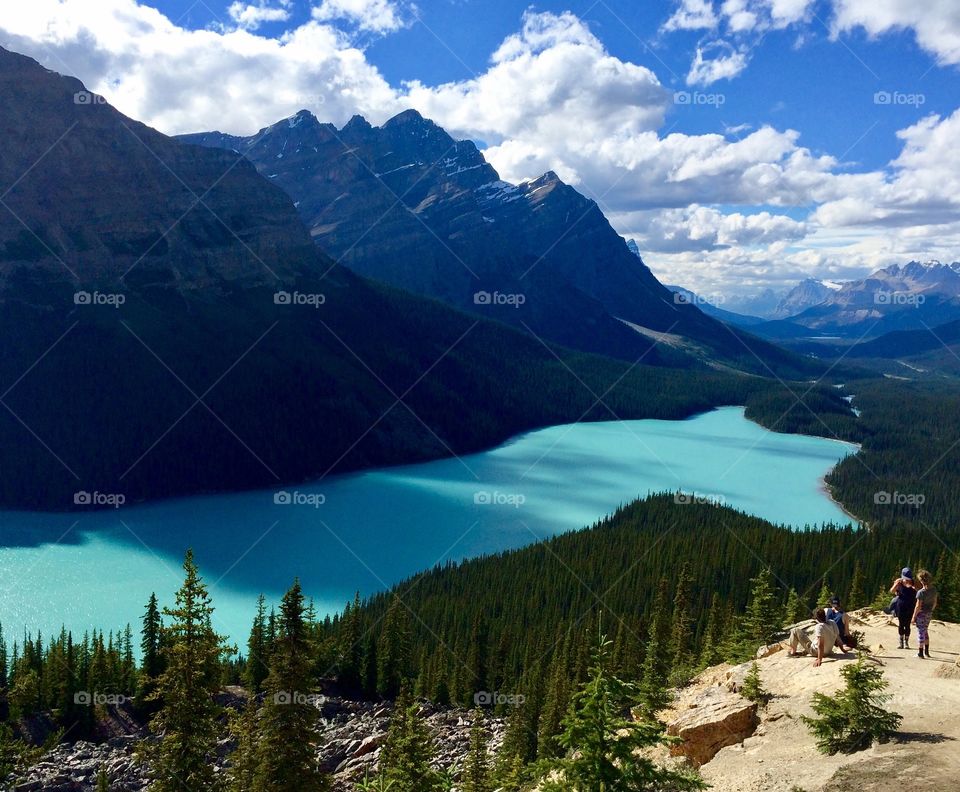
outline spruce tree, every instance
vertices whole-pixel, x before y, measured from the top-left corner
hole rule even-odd
[[[3,632],[2,623],[0,623],[0,705],[2,703],[8,683],[8,661],[7,646]]]
[[[267,677],[269,670],[267,663],[269,647],[267,641],[266,607],[264,595],[260,593],[257,603],[257,609],[247,643],[247,656],[243,676],[244,683],[251,693],[255,694],[261,692],[264,681]]]
[[[527,785],[529,773],[526,765],[519,755],[510,755],[501,758],[496,773],[496,789],[502,792],[522,792]]]
[[[657,712],[668,706],[671,697],[669,689],[670,659],[668,652],[670,631],[669,586],[667,579],[661,578],[652,608],[653,615],[648,636],[639,689],[641,707],[645,717],[654,718]]]
[[[388,609],[377,649],[377,693],[386,698],[395,698],[399,693],[402,683],[410,678],[411,638],[408,614],[399,597],[394,596]]]
[[[693,609],[691,600],[693,583],[688,564],[684,563],[677,577],[674,588],[673,613],[671,623],[671,632],[669,653],[673,662],[669,680],[675,687],[685,684],[693,674],[695,658],[691,656],[693,617]]]
[[[758,661],[754,660],[751,665],[740,691],[741,695],[749,700],[764,706],[769,699],[769,693],[763,688]]]
[[[902,720],[898,713],[887,711],[883,706],[891,697],[883,692],[888,687],[881,668],[868,662],[862,654],[855,663],[846,666],[840,671],[846,683],[843,688],[831,696],[820,693],[814,693],[812,706],[817,717],[802,717],[816,738],[818,749],[827,754],[850,753],[869,748],[874,741],[885,741],[894,735]]]
[[[646,719],[639,721],[623,714],[638,704],[639,691],[633,683],[625,682],[609,672],[610,644],[604,636],[600,636],[589,672],[588,680],[574,697],[570,711],[564,721],[564,732],[559,739],[567,752],[566,756],[547,765],[548,773],[542,778],[541,789],[545,792],[603,792],[608,789],[623,792],[639,792],[656,789],[669,789],[675,792],[704,789],[707,785],[695,774],[658,765],[644,754],[646,749],[670,743],[661,723]]]
[[[832,597],[832,593],[825,578],[823,579],[820,591],[817,597],[817,608],[826,608],[830,606],[830,601]]]
[[[147,604],[142,621],[141,644],[141,652],[142,660],[141,667],[143,674],[152,679],[158,678],[163,669],[163,660],[161,654],[161,618],[156,596],[153,592]]]
[[[488,690],[487,675],[488,649],[488,633],[485,621],[481,613],[474,618],[471,630],[469,647],[466,659],[467,667],[465,677],[465,688],[460,701],[465,704],[472,702],[475,695],[479,692]]]
[[[783,627],[791,626],[803,620],[809,615],[806,607],[801,600],[795,588],[791,587],[788,594],[784,607],[782,622]]]
[[[561,730],[563,717],[567,709],[569,701],[569,665],[570,633],[568,632],[561,647],[554,653],[551,664],[551,670],[544,700],[544,704],[538,727],[538,758],[554,758],[560,755],[560,747],[555,739]]]
[[[363,686],[363,638],[360,621],[362,604],[358,590],[352,603],[345,608],[341,622],[339,653],[339,681],[347,690],[358,692]]]
[[[461,785],[461,792],[493,792],[484,715],[482,710],[476,708],[473,712],[473,722],[471,726],[469,752],[464,769]]]
[[[97,773],[96,782],[96,792],[110,792],[109,780],[105,769],[101,768]]]
[[[137,678],[136,665],[133,652],[133,632],[130,624],[128,623],[125,628],[123,635],[123,645],[121,661],[121,691],[125,694],[131,694],[135,691],[137,683]],[[72,637],[68,637],[69,644],[72,646]]]
[[[255,774],[257,767],[257,731],[258,715],[256,698],[251,695],[241,713],[231,713],[229,724],[230,733],[236,744],[236,748],[230,757],[230,765],[227,775],[227,792],[257,792],[255,784]]]
[[[175,607],[163,611],[170,620],[168,644],[165,649],[166,667],[158,681],[156,696],[163,704],[151,722],[154,732],[163,736],[148,754],[155,779],[150,792],[208,792],[218,787],[212,760],[220,732],[218,720],[219,708],[213,699],[219,688],[222,641],[211,626],[213,608],[207,589],[201,578],[191,550],[187,552],[183,566],[186,578],[177,593]]]
[[[865,582],[861,563],[858,559],[855,563],[851,585],[846,601],[846,609],[850,611],[865,607],[868,603],[865,591]]]
[[[441,781],[439,775],[431,766],[436,752],[433,738],[419,713],[419,706],[411,699],[409,681],[403,681],[398,695],[380,762],[381,774],[399,790],[408,790],[420,792],[441,792]]]
[[[723,657],[722,646],[726,620],[724,610],[719,593],[713,592],[710,608],[708,612],[704,634],[703,643],[699,659],[699,668],[706,668],[720,663]]]
[[[304,616],[304,597],[298,580],[283,597],[277,624],[277,638],[271,654],[270,671],[265,683],[267,694],[258,725],[258,759],[254,779],[257,792],[282,792],[295,789],[304,792],[321,792],[328,789],[327,779],[319,772],[315,754],[317,710],[309,698],[313,689],[311,646]]]
[[[750,581],[751,591],[746,610],[740,624],[738,640],[739,646],[736,653],[736,659],[745,660],[754,656],[758,647],[769,643],[780,628],[782,621],[782,611],[775,588],[775,581],[772,571],[768,568],[764,568]]]

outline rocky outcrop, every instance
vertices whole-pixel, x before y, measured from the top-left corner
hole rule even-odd
[[[671,748],[671,755],[687,757],[692,764],[698,767],[710,761],[721,748],[742,742],[753,734],[759,722],[756,703],[749,701],[736,693],[732,693],[720,687],[708,687],[689,704],[690,708],[682,712],[669,722],[667,729],[669,735],[679,737],[682,741]]]
[[[391,711],[390,705],[333,700],[323,706],[324,724],[321,730],[319,757],[321,765],[333,775],[336,789],[348,790],[351,783],[377,771],[381,752],[386,739]],[[438,708],[425,702],[421,706],[421,715],[434,737],[437,748],[434,766],[438,768],[462,767],[468,752],[472,717],[469,711],[456,708]],[[489,716],[486,721],[490,749],[495,755],[502,745],[505,729],[504,719]]]
[[[768,657],[780,651],[784,650],[784,645],[779,642],[763,646],[757,648],[756,657],[759,660]]]
[[[60,745],[45,754],[41,760],[19,776],[0,780],[0,790],[18,792],[92,792],[96,787],[97,776],[102,769],[107,775],[112,792],[140,792],[149,785],[149,768],[135,759],[135,751],[142,737],[132,735],[110,739],[98,745],[84,741]],[[354,787],[353,783],[377,772],[380,756],[387,734],[392,709],[391,705],[329,698],[318,704],[319,736],[317,754],[318,764],[331,775],[335,792],[346,792]],[[439,708],[423,702],[420,713],[434,737],[437,750],[434,765],[438,768],[463,767],[468,751],[472,717],[469,711],[456,708]],[[502,745],[505,729],[504,719],[490,716],[486,720],[490,750],[495,755]],[[220,744],[215,761],[218,774],[226,773],[232,745],[227,739]]]
[[[138,764],[134,756],[134,750],[139,741],[137,737],[117,737],[99,745],[83,741],[70,744],[59,745],[44,755],[41,761],[31,767],[27,773],[18,778],[8,778],[6,784],[0,783],[0,789],[24,792],[88,792],[95,789],[98,775],[102,772],[106,774],[111,792],[138,792],[146,788],[149,782],[142,765]]]

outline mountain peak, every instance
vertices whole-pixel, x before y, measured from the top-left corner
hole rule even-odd
[[[354,114],[341,130],[341,132],[363,131],[367,131],[373,128],[369,122],[361,114]]]
[[[304,123],[312,125],[319,125],[319,121],[315,115],[310,111],[306,109],[301,109],[296,113],[284,120],[287,122],[289,128],[294,128],[299,126]]]
[[[395,126],[410,124],[417,125],[434,125],[432,121],[426,119],[416,110],[411,108],[400,113],[391,118],[383,124],[383,128],[387,128]]]

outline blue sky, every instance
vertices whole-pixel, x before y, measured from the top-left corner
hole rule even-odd
[[[960,260],[960,4],[954,0],[599,0],[570,0],[529,5],[517,0],[324,0],[33,0],[29,5],[0,7],[0,44],[34,56],[50,68],[75,75],[126,113],[170,134],[214,128],[247,135],[304,107],[339,125],[359,111],[376,124],[412,105],[459,137],[475,139],[504,178],[519,182],[550,169],[598,201],[618,232],[637,239],[646,261],[660,278],[714,294],[753,293],[764,287],[785,288],[805,276],[838,279],[862,276],[883,265],[914,259]]]
[[[930,112],[951,113],[960,99],[960,76],[956,68],[938,68],[935,56],[921,49],[908,29],[872,38],[862,30],[851,31],[837,41],[830,40],[829,9],[822,7],[801,35],[795,30],[770,31],[760,41],[751,41],[751,64],[737,79],[716,84],[711,91],[722,93],[724,104],[701,113],[701,108],[678,106],[670,122],[674,129],[696,135],[744,125],[768,124],[800,130],[803,143],[814,150],[841,155],[849,150],[853,166],[881,167],[900,151],[894,132]],[[691,55],[702,35],[697,31],[679,31],[666,35],[658,32],[677,7],[672,3],[629,0],[575,0],[530,4],[520,0],[420,0],[409,26],[386,35],[360,34],[368,58],[392,85],[415,79],[431,85],[467,79],[486,70],[490,55],[505,38],[516,31],[526,10],[562,12],[569,10],[588,23],[613,56],[650,67],[664,84],[683,92]],[[149,4],[186,27],[197,29],[230,22],[229,3],[217,0],[155,0]],[[311,3],[293,2],[288,21],[263,23],[258,32],[276,36],[309,20]],[[923,94],[923,103],[877,108],[873,93],[880,91]]]

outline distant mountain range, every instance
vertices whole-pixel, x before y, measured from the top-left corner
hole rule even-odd
[[[891,332],[926,328],[960,319],[960,262],[949,263],[912,261],[905,264],[895,264],[877,271],[865,278],[851,281],[824,281],[808,278],[779,296],[768,290],[758,297],[756,303],[729,297],[724,303],[724,321],[750,328],[751,332],[770,339],[785,341],[821,336],[833,336],[854,340],[877,337]],[[707,308],[702,300],[696,303],[706,312],[718,317],[716,309]],[[749,316],[740,313],[752,305],[755,310]]]
[[[545,341],[616,357],[675,365],[720,364],[762,374],[799,375],[810,371],[812,363],[716,321],[663,286],[611,226],[597,205],[551,173],[518,185],[505,183],[472,142],[455,140],[436,124],[410,109],[376,128],[357,115],[339,130],[304,110],[247,138],[211,132],[182,136],[184,142],[235,150],[249,159],[265,177],[288,192],[316,243],[337,260],[361,274],[450,303],[457,307],[519,327]]]
[[[842,288],[841,284],[808,278],[802,281],[783,296],[768,317],[772,319],[783,319],[795,316],[809,308],[824,303],[830,299],[834,292]]]
[[[360,277],[326,257],[310,239],[289,197],[236,152],[184,144],[125,117],[74,79],[47,70],[31,59],[0,49],[0,331],[4,340],[0,366],[0,506],[64,510],[96,502],[95,495],[122,494],[127,501],[217,490],[269,487],[363,466],[406,462],[480,449],[536,425],[612,416],[607,403],[625,417],[678,417],[733,397],[744,378],[638,367],[552,348],[514,329]],[[365,172],[358,160],[347,155],[339,165]],[[633,276],[641,285],[651,279],[639,265]],[[401,138],[421,125],[398,124]],[[406,227],[419,235],[424,226],[415,220]]]
[[[692,305],[696,305],[699,309],[707,315],[729,324],[741,327],[748,327],[763,323],[763,319],[753,316],[748,316],[724,309],[714,304],[707,299],[684,287],[675,285],[666,286],[682,300]]]

